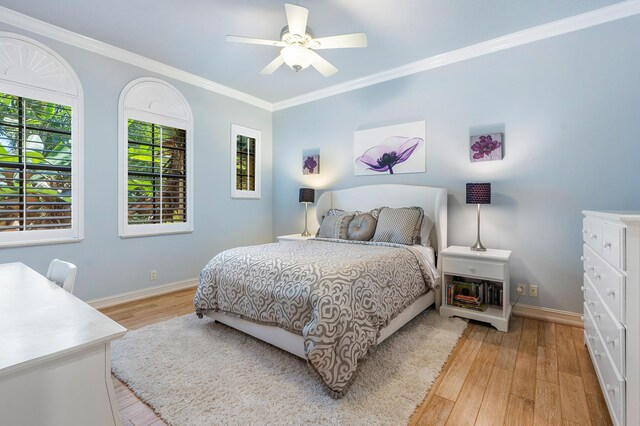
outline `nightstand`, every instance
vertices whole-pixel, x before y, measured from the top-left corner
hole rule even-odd
[[[288,235],[278,236],[277,238],[280,243],[284,242],[297,241],[303,241],[308,240],[314,238],[314,235],[308,236],[303,236],[300,234],[292,234]]]
[[[444,317],[456,316],[490,323],[500,331],[507,332],[511,312],[509,262],[512,252],[508,250],[487,249],[486,251],[474,251],[467,247],[452,246],[440,252],[439,259],[441,263],[442,283],[442,304],[440,308],[440,315]],[[484,311],[463,306],[473,306],[479,304],[487,305]],[[455,295],[462,295],[467,297],[458,297],[456,300]]]

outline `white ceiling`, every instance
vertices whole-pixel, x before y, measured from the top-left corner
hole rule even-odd
[[[289,1],[309,8],[309,26],[317,37],[364,31],[368,34],[369,47],[362,49],[323,50],[318,52],[338,68],[340,72],[327,79],[311,68],[297,73],[284,66],[270,76],[258,75],[259,71],[279,54],[276,47],[226,43],[223,38],[229,34],[278,40],[281,28],[286,24],[284,0],[0,0],[0,5],[78,33],[162,62],[271,102],[276,102],[399,66],[421,59],[524,29],[616,3],[621,0],[311,0]]]

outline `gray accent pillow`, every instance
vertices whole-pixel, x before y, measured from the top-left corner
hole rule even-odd
[[[355,215],[348,227],[348,236],[349,240],[364,241],[369,241],[374,235],[376,228],[377,220],[371,215],[367,213]]]
[[[424,214],[422,208],[416,207],[408,207],[404,208],[383,208],[380,212],[375,233],[372,241],[381,242],[388,242],[407,245],[412,245],[418,243],[420,234],[420,229]]]
[[[343,214],[341,215],[327,215],[323,220],[319,230],[317,236],[321,238],[348,239],[348,227],[354,216]]]

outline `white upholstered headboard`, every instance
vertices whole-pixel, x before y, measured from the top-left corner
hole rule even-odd
[[[375,208],[384,206],[395,208],[415,206],[423,208],[425,214],[433,220],[434,226],[431,236],[431,241],[434,249],[438,253],[447,247],[447,189],[433,187],[393,184],[383,184],[381,185],[370,185],[325,192],[320,196],[316,208],[316,217],[319,223],[329,209],[334,208],[350,211],[369,211]]]

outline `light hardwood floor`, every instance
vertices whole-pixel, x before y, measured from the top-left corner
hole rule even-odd
[[[477,322],[469,325],[425,399],[410,419],[409,425],[588,425],[610,425],[611,421],[590,359],[582,340],[582,329],[556,324],[517,317],[513,317],[507,334]],[[194,288],[100,310],[130,330],[193,312],[192,304]],[[164,425],[163,421],[146,405],[139,400],[124,384],[113,377],[123,425],[128,426]]]

